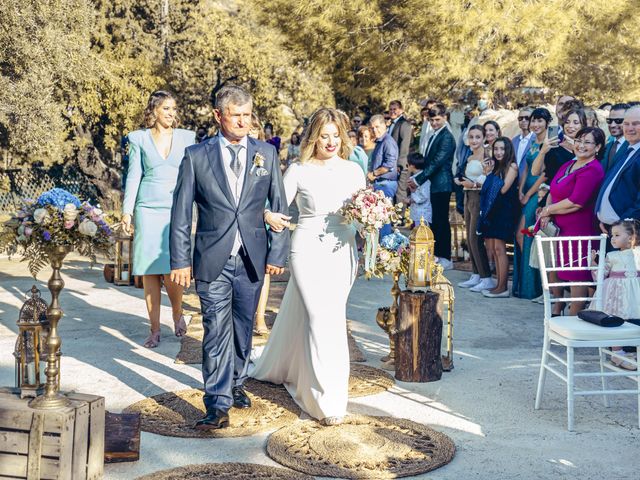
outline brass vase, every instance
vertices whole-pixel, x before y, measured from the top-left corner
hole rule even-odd
[[[400,271],[393,272],[393,285],[391,291],[393,301],[391,307],[379,309],[376,319],[377,324],[389,335],[389,345],[390,351],[387,356],[382,357],[383,365],[382,364],[383,369],[394,371],[395,369],[395,348],[396,320],[399,306],[398,304],[398,300],[401,290],[399,286]]]
[[[60,354],[61,340],[58,334],[58,323],[64,314],[59,303],[59,295],[64,286],[64,282],[60,274],[60,270],[64,259],[71,250],[70,246],[54,246],[47,252],[53,271],[48,283],[48,287],[51,293],[52,300],[47,310],[47,316],[50,326],[50,330],[47,339],[47,356],[46,360],[47,364],[45,372],[46,382],[43,395],[39,396],[30,402],[30,407],[38,409],[53,409],[68,406],[71,402],[59,392],[60,378],[59,360]]]

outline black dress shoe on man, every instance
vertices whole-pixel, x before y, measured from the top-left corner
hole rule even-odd
[[[237,386],[232,388],[233,402],[233,406],[236,408],[245,409],[251,407],[251,400],[246,394],[243,386]]]
[[[229,416],[227,412],[220,409],[214,408],[207,411],[206,415],[201,419],[197,421],[194,427],[197,430],[214,430],[223,428],[227,428],[229,425]]]

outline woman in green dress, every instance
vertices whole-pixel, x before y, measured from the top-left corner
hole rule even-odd
[[[186,148],[195,143],[195,133],[189,130],[177,129],[178,121],[176,101],[171,92],[157,91],[151,94],[144,116],[146,129],[129,133],[129,163],[123,208],[123,222],[127,231],[131,231],[132,220],[134,225],[134,236],[133,275],[142,276],[146,303],[152,331],[143,345],[148,348],[156,348],[160,341],[160,322],[161,288],[164,283],[171,305],[176,337],[186,334],[186,324],[182,312],[183,288],[170,280],[169,229],[172,201],[180,164]]]

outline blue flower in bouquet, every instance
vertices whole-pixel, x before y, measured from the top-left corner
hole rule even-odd
[[[49,231],[45,230],[42,235],[45,241],[50,241],[51,239],[51,233]]]
[[[396,229],[392,234],[387,235],[381,239],[380,245],[384,248],[389,250],[396,251],[396,252],[402,248],[409,246],[409,238],[402,234]]]
[[[81,208],[81,202],[76,196],[65,190],[60,188],[54,188],[41,194],[37,201],[40,206],[51,205],[59,210],[63,210],[67,204],[73,204],[77,208]]]

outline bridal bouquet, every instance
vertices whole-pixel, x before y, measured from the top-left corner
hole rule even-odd
[[[31,273],[34,277],[48,262],[48,251],[55,246],[64,246],[76,250],[82,255],[90,258],[93,263],[97,253],[111,254],[114,243],[112,231],[105,220],[103,212],[86,201],[82,202],[74,195],[63,189],[55,188],[41,194],[37,200],[25,199],[22,206],[3,226],[0,236],[0,251],[13,255],[21,248],[22,259],[27,261]]]
[[[383,191],[376,191],[369,187],[358,190],[352,195],[351,199],[346,202],[340,213],[349,221],[354,222],[359,225],[361,233],[365,239],[365,271],[368,276],[372,275],[376,266],[379,234],[378,230],[388,223],[396,223],[399,219],[399,212],[400,206],[394,206],[390,198],[385,197]]]

